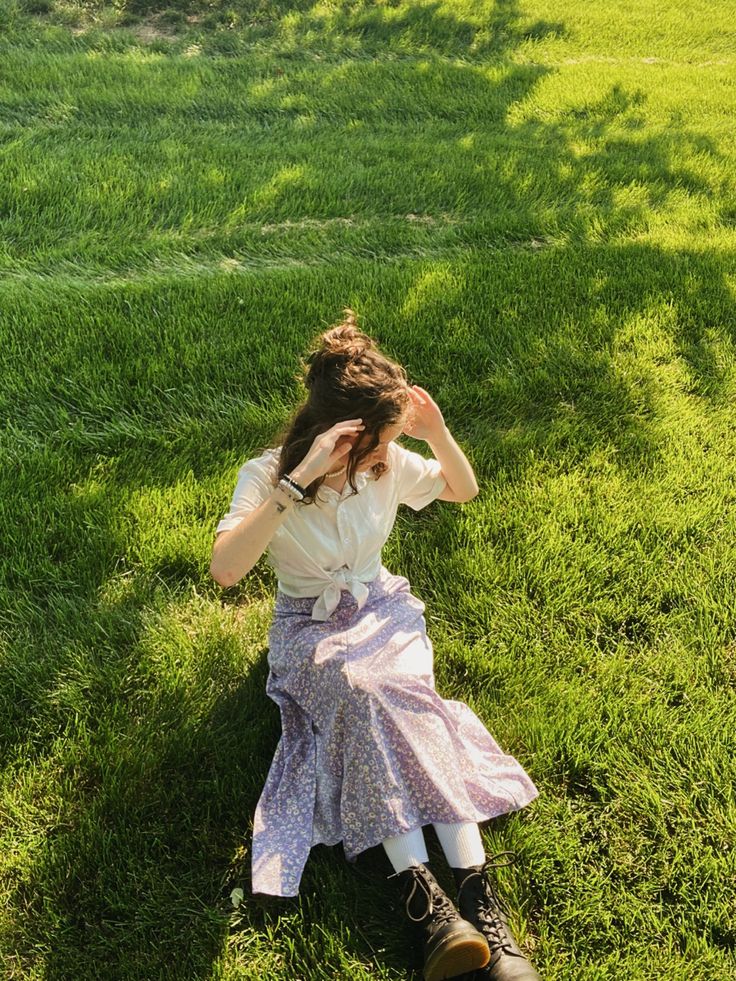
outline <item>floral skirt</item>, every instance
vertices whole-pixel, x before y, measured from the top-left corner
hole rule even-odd
[[[278,590],[269,639],[267,694],[279,705],[283,730],[253,819],[252,892],[295,897],[311,847],[319,843],[333,845],[342,842],[347,860],[391,837],[437,822],[483,821],[521,808],[538,796],[534,784],[518,762],[501,749],[473,711],[463,702],[442,699],[434,688],[433,649],[425,630],[424,603],[411,593],[409,581],[382,568],[378,577],[368,584],[369,595],[360,611],[350,591],[343,591],[336,611],[324,623],[310,618],[314,598],[291,598]]]

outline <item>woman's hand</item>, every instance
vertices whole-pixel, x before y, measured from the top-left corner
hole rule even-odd
[[[417,439],[429,442],[439,437],[446,427],[441,411],[427,391],[415,384],[408,389],[413,404],[409,414],[409,418],[403,429],[405,434]]]
[[[361,419],[341,421],[317,436],[304,459],[292,472],[294,479],[301,480],[305,487],[320,477],[340,467],[345,461],[350,450],[360,437],[365,427]]]

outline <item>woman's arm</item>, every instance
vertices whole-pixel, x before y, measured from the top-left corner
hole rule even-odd
[[[477,495],[479,490],[472,467],[447,427],[439,407],[424,389],[414,384],[409,390],[413,404],[413,414],[411,420],[404,428],[404,432],[414,438],[425,440],[441,466],[442,473],[448,486],[437,498],[444,501],[461,502],[468,501]]]
[[[445,425],[444,431],[426,439],[434,456],[439,462],[448,485],[442,493],[438,495],[438,500],[456,502],[466,502],[475,497],[480,491],[471,465],[450,432]]]
[[[264,501],[251,511],[233,528],[223,532],[216,538],[210,568],[211,575],[223,587],[232,586],[251,570],[267,547],[277,529],[285,520],[296,502],[278,485]],[[360,418],[340,421],[324,432],[317,435],[304,460],[288,474],[296,483],[306,488],[342,460],[364,427]]]
[[[218,584],[224,587],[232,586],[245,576],[255,565],[266,549],[276,531],[285,521],[295,502],[281,486],[277,486],[261,504],[250,512],[233,528],[220,532],[215,542],[209,571]],[[296,482],[301,483],[299,470],[295,470],[290,474]]]

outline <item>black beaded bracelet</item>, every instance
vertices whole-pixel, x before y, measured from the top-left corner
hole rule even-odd
[[[304,497],[307,491],[296,482],[287,475],[284,475],[281,479],[286,481],[299,493]]]

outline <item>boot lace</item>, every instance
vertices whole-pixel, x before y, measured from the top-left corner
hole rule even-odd
[[[482,888],[477,911],[478,924],[487,940],[492,954],[500,950],[507,954],[516,954],[512,939],[507,931],[506,920],[508,911],[498,895],[489,875],[489,871],[512,865],[516,860],[516,854],[511,851],[504,851],[488,858],[478,872],[470,872],[460,885],[459,894],[470,880],[477,876],[481,878]],[[498,861],[507,857],[508,861]]]
[[[440,926],[455,920],[458,914],[450,900],[429,881],[425,877],[420,871],[415,870],[412,879],[412,887],[406,899],[406,912],[409,919],[416,923],[420,923],[429,916],[433,916],[435,923]],[[427,900],[427,909],[421,917],[414,917],[410,909],[412,900],[418,888],[423,892]],[[401,873],[395,873],[387,878],[393,878]]]

